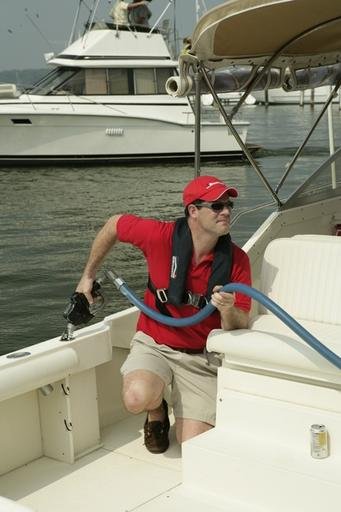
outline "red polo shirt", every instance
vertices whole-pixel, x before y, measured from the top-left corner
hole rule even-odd
[[[172,251],[172,237],[175,223],[143,218],[126,214],[121,216],[117,224],[117,232],[118,240],[130,243],[141,249],[146,259],[149,273],[152,282],[156,288],[167,288],[169,283],[170,266]],[[165,344],[174,348],[188,348],[197,349],[204,348],[208,334],[212,329],[221,328],[220,314],[216,311],[201,322],[193,326],[179,328],[167,326],[156,321],[141,313],[138,320],[137,329],[152,337],[158,344]],[[213,252],[197,265],[191,262],[189,268],[186,285],[186,289],[198,294],[205,294],[213,260]],[[246,253],[233,243],[231,282],[239,282],[251,286],[251,276],[249,259]],[[182,317],[191,316],[199,311],[195,307],[186,305],[179,307],[167,303],[167,308],[173,317]],[[235,293],[235,306],[245,311],[249,311],[251,306],[251,299],[243,294]],[[148,288],[144,295],[144,302],[153,309],[157,310],[155,303],[155,296]]]

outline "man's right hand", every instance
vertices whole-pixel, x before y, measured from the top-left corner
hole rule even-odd
[[[86,297],[90,305],[94,303],[94,299],[91,292],[93,287],[93,284],[95,279],[85,276],[83,276],[79,282],[77,286],[75,291],[81,293],[83,293]]]

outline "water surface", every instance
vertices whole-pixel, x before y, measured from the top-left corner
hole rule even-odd
[[[194,174],[193,165],[177,163],[133,166],[17,168],[0,168],[1,293],[0,298],[1,320],[0,355],[60,335],[65,325],[62,313],[80,277],[93,238],[106,219],[114,213],[128,212],[165,219],[173,219],[182,215],[181,197],[182,189]],[[248,141],[263,146],[257,157],[257,161],[263,170],[268,181],[273,185],[277,184],[286,165],[320,108],[285,106],[270,107],[256,106],[243,109],[242,118],[251,122]],[[271,201],[270,196],[251,167],[245,162],[226,162],[202,165],[202,174],[213,174],[239,189],[238,209],[248,209],[257,204]],[[139,251],[122,243],[111,253],[106,262],[106,268],[114,268],[141,297],[147,279],[144,261]],[[327,154],[326,120],[325,119],[298,164],[297,171],[292,174],[291,183],[283,188],[282,196],[287,196],[302,182],[302,176],[308,176]],[[232,237],[241,246],[265,217],[269,209],[241,218],[233,228]],[[107,285],[106,290],[108,302],[100,316],[124,309],[128,304],[115,289]],[[334,120],[336,141],[341,141],[339,109],[334,105]]]

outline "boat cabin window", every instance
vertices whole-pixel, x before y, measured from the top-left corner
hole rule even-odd
[[[66,95],[81,95],[85,93],[85,74],[84,70],[79,70],[78,72],[73,74],[70,78],[65,80],[60,86],[55,88],[55,90],[51,91],[51,94]]]
[[[116,68],[58,68],[48,75],[32,88],[30,94],[49,95],[127,95],[166,94],[165,85],[166,81],[169,77],[177,74],[176,68],[124,68],[120,69]]]
[[[98,69],[85,69],[85,89],[83,94],[88,95],[103,95],[107,94],[107,90],[106,69]]]
[[[123,95],[130,94],[129,90],[129,86],[128,69],[108,69],[108,94],[113,95],[111,94]]]
[[[168,78],[177,74],[170,68],[159,68],[157,69],[156,70],[156,81],[157,93],[160,94],[165,94],[166,92],[165,85]]]
[[[166,94],[165,83],[169,77],[175,74],[171,68],[157,68],[153,69],[147,68],[143,68],[139,69],[135,69],[134,72],[135,94]]]
[[[134,69],[135,87],[135,94],[155,94],[155,79],[153,69],[147,69],[141,68],[143,69]]]

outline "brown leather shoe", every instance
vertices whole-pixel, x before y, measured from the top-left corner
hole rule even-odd
[[[164,421],[148,421],[148,414],[144,426],[144,443],[146,447],[150,452],[155,454],[164,452],[168,449],[169,445],[169,440],[168,436],[170,425],[168,414],[168,407],[167,403],[163,398],[162,405],[164,410],[165,416]]]

